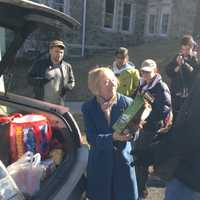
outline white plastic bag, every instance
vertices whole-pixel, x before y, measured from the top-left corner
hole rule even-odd
[[[34,155],[33,154],[32,152],[26,152],[21,158],[9,166],[8,165],[7,169],[9,173],[12,177],[21,191],[22,192],[27,195],[32,196],[37,192],[39,191],[40,187],[40,182],[41,178],[43,175],[43,169],[41,165],[40,166],[41,157],[39,153],[38,153]]]
[[[25,200],[25,199],[21,192],[10,175],[9,175],[7,170],[2,161],[0,159],[0,200]]]

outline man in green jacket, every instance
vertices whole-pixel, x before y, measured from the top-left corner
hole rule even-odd
[[[139,72],[135,67],[133,63],[129,62],[128,49],[123,47],[120,47],[115,53],[115,59],[111,68],[115,74],[117,76],[120,83],[118,90],[118,92],[127,96],[132,96],[139,83],[139,81],[140,77]]]

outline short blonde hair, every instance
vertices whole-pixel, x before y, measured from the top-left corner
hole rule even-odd
[[[111,78],[109,79],[113,79],[114,78],[115,83],[118,88],[119,82],[115,75],[111,69],[107,67],[99,67],[101,68],[96,68],[91,70],[90,72],[89,70],[88,77],[88,87],[92,94],[98,96],[99,94],[99,84],[101,80],[100,81],[100,76],[103,74],[109,75],[107,76]]]

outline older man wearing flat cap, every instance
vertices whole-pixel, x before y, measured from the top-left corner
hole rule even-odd
[[[63,97],[65,96],[66,92],[66,91],[71,90],[73,89],[75,85],[75,81],[71,65],[63,60],[64,54],[65,44],[60,40],[55,40],[50,43],[49,48],[49,57],[38,61],[34,64],[29,74],[29,82],[33,87],[34,92],[35,94],[35,98],[57,104],[59,104],[63,105],[64,103]]]

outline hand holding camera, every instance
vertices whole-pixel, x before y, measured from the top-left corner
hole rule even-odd
[[[184,58],[182,54],[183,53],[179,53],[179,54],[176,59],[177,65],[174,70],[176,72],[178,72],[179,71],[182,64],[184,64]]]
[[[178,55],[176,60],[178,65],[180,65],[184,64],[184,56],[180,51],[179,55]]]

